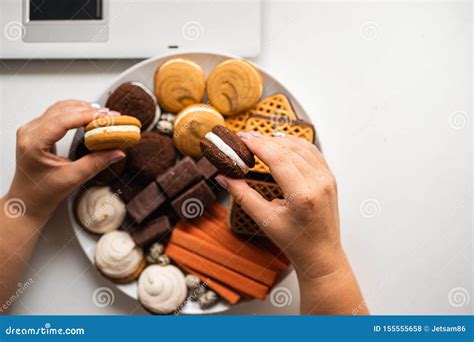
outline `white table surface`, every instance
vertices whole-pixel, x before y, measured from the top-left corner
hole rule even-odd
[[[323,145],[325,155],[338,180],[343,241],[371,312],[377,314],[469,314],[472,309],[472,241],[472,96],[471,33],[472,15],[470,2],[292,2],[275,2],[265,1],[263,20],[263,51],[255,61],[269,70],[291,89],[311,115]],[[132,60],[88,60],[62,61],[0,61],[1,112],[0,191],[5,194],[14,173],[15,130],[22,124],[41,114],[48,105],[60,99],[73,98],[92,100],[120,73],[138,61]],[[15,303],[12,313],[20,314],[146,314],[137,303],[114,289],[114,304],[101,308],[92,303],[93,292],[100,287],[114,287],[99,275],[86,258],[73,234],[64,204],[47,225],[30,261],[25,280],[32,278],[34,283]],[[296,280],[292,278],[281,285],[290,288],[293,297],[290,306],[276,308],[267,300],[231,310],[229,314],[298,314],[299,299]],[[72,137],[71,133],[58,144],[59,153],[65,155]]]

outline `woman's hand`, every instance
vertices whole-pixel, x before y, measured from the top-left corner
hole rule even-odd
[[[72,161],[56,156],[53,152],[55,144],[60,139],[71,129],[84,126],[94,119],[108,114],[108,109],[95,109],[87,102],[76,100],[69,100],[59,102],[48,108],[43,115],[19,128],[17,132],[16,171],[10,190],[2,200],[6,202],[10,199],[19,200],[24,203],[25,215],[35,220],[44,221],[50,217],[60,202],[79,186],[109,165],[125,157],[124,152],[117,150],[96,153],[92,153],[76,161]]]
[[[7,194],[0,199],[0,233],[0,303],[5,303],[16,290],[18,282],[22,276],[42,228],[61,201],[79,186],[109,165],[126,156],[124,152],[116,150],[89,154],[76,161],[71,161],[57,156],[53,153],[56,142],[64,136],[68,130],[84,126],[94,119],[111,114],[107,109],[96,109],[86,102],[76,100],[60,101],[49,108],[43,115],[18,129],[17,134],[16,170],[12,184]],[[0,311],[0,315],[5,313],[4,306]]]
[[[341,245],[336,180],[319,150],[312,144],[302,139],[288,135],[281,137],[262,136],[254,131],[239,134],[250,150],[269,166],[271,174],[283,192],[285,199],[276,199],[270,202],[266,200],[256,191],[249,187],[245,181],[218,176],[218,182],[231,193],[236,201],[255,221],[261,228],[283,251],[291,261],[297,272],[302,293],[302,312],[307,313],[350,313],[353,306],[357,306],[362,299],[351,269]],[[349,292],[353,294],[345,304],[330,302],[325,305],[323,299],[315,291],[321,290],[325,292],[328,288],[342,286],[345,281],[350,281],[348,292],[338,298],[343,298]],[[364,308],[363,313],[368,312]]]
[[[251,132],[240,134],[249,149],[268,165],[273,177],[283,192],[286,199],[276,199],[270,202],[265,200],[260,194],[251,188],[242,180],[225,179],[229,190],[233,195],[236,201],[257,223],[265,232],[284,252],[291,260],[293,264],[301,274],[305,273],[309,277],[332,272],[336,266],[333,258],[341,253],[336,181],[322,155],[315,146],[304,140],[292,136],[276,137],[261,136]],[[318,267],[312,267],[314,262],[318,262]]]

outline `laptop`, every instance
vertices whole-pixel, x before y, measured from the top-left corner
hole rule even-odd
[[[261,35],[262,5],[260,0],[60,0],[0,0],[0,27],[4,34],[0,36],[0,59],[29,59],[46,58],[51,59],[114,58],[145,58],[166,52],[213,51],[223,52],[248,57],[253,57],[259,54],[261,46]]]

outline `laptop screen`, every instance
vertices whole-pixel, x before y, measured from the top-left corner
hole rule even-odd
[[[103,15],[102,10],[102,0],[29,0],[29,16],[31,21],[62,20],[101,20]]]

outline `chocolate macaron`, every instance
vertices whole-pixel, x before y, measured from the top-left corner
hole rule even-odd
[[[213,127],[211,131],[206,134],[204,139],[200,141],[201,152],[222,174],[234,178],[243,178],[248,173],[249,169],[255,166],[255,158],[252,152],[247,147],[243,141],[235,134],[224,126],[218,125]]]
[[[109,97],[106,103],[106,107],[112,110],[117,111],[124,115],[132,116],[138,119],[142,124],[142,130],[148,130],[154,127],[156,124],[160,115],[160,110],[155,95],[146,86],[139,82],[128,82],[119,86]]]

